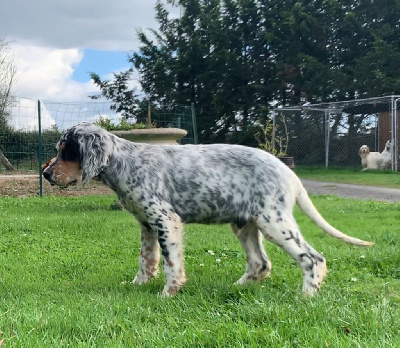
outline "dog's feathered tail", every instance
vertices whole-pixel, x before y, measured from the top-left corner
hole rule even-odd
[[[373,244],[372,242],[365,241],[355,238],[349,236],[343,233],[336,229],[332,226],[322,217],[313,204],[308,195],[306,191],[300,181],[298,179],[298,194],[296,198],[296,202],[301,211],[306,215],[319,227],[327,234],[338,239],[350,244],[360,246],[369,246]]]

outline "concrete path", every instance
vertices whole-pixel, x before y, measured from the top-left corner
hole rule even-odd
[[[38,174],[15,174],[11,175],[12,174],[8,175],[0,175],[0,179],[6,180],[23,179],[33,179],[38,178]]]
[[[372,200],[394,203],[400,203],[400,189],[386,188],[369,186],[345,184],[330,182],[326,182],[301,179],[302,182],[307,191],[311,194],[330,194],[345,198],[352,198],[362,200]]]

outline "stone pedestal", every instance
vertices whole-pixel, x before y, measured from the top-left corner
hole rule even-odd
[[[181,139],[187,135],[187,131],[182,129],[176,128],[151,128],[149,129],[136,129],[130,130],[112,131],[111,133],[117,136],[133,142],[166,145],[178,145],[177,141]]]

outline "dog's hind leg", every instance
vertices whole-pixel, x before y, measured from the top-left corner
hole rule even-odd
[[[248,282],[261,280],[269,275],[272,266],[265,252],[262,241],[262,236],[256,225],[252,222],[247,224],[242,228],[240,230],[236,224],[232,223],[231,227],[235,235],[239,240],[246,255],[246,270],[242,277],[235,283],[240,285]]]
[[[302,271],[303,277],[303,294],[307,296],[313,296],[320,288],[323,279],[326,274],[326,264],[325,259],[308,244],[303,238],[295,221],[293,216],[279,211],[275,209],[275,214],[271,213],[267,220],[262,214],[258,217],[257,222],[258,227],[261,231],[266,239],[279,246],[295,260]]]
[[[157,275],[158,271],[159,255],[159,248],[158,237],[157,233],[151,230],[149,225],[148,228],[139,222],[141,233],[141,245],[139,259],[139,266],[138,273],[131,283],[140,285],[146,282]]]

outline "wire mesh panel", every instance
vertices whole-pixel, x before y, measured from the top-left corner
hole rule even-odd
[[[275,109],[275,114],[284,116],[291,139],[288,154],[295,157],[296,165],[331,166],[362,168],[359,150],[362,145],[367,145],[371,152],[383,152],[388,139],[392,142],[393,169],[397,169],[399,140],[399,132],[398,125],[399,113],[398,108],[399,98],[395,96],[388,97],[374,98],[341,102],[307,105],[299,107]]]
[[[195,138],[193,121],[192,108],[188,106],[177,105],[169,106],[157,105],[159,106],[152,106],[150,105],[148,109],[148,116],[151,123],[153,125],[156,127],[175,128],[179,128],[187,131],[187,135],[180,140],[180,144],[191,144],[195,143],[194,138]]]
[[[38,111],[37,102],[33,100],[25,98],[16,98],[9,109],[0,114],[0,161],[1,159],[0,173],[6,171],[12,172],[27,171],[35,171],[38,167],[38,158],[37,156],[39,143],[38,142]]]
[[[296,165],[324,165],[325,161],[325,131],[324,112],[323,110],[311,109],[306,112],[300,109],[279,110],[278,108],[276,116],[277,132],[279,136],[283,136],[282,132],[284,128],[281,121],[285,120],[287,127],[287,131],[289,138],[289,142],[287,148],[287,155],[295,158]]]
[[[42,139],[42,156],[44,162],[52,158],[56,154],[55,145],[60,137],[66,130],[79,122],[85,121],[90,122],[95,122],[103,118],[109,119],[111,123],[117,124],[120,120],[120,116],[110,109],[111,103],[107,102],[79,102],[73,103],[45,101],[40,101],[40,112]]]
[[[330,140],[329,143],[329,165],[334,166],[361,167],[361,160],[359,154],[359,150],[362,145],[367,145],[371,151],[378,151],[379,147],[378,126],[378,114],[367,108],[362,112],[346,112],[346,107],[342,110],[328,109],[329,113]]]

